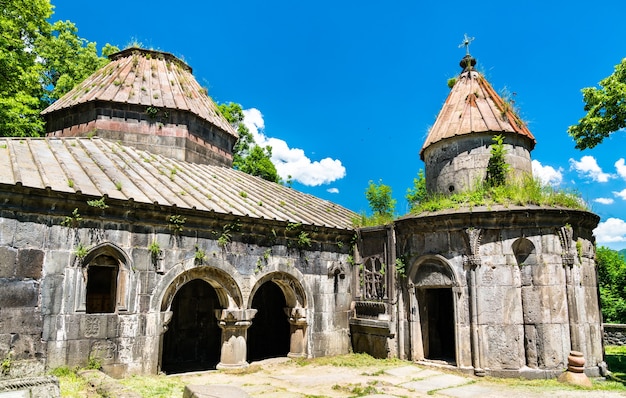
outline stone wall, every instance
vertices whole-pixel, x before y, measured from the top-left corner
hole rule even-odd
[[[408,268],[406,291],[409,320],[407,327],[409,346],[406,354],[414,360],[443,359],[461,368],[470,367],[476,372],[500,376],[546,377],[555,375],[566,366],[569,351],[573,349],[584,352],[589,374],[597,374],[602,358],[601,330],[592,231],[597,223],[597,216],[584,212],[550,208],[489,209],[475,208],[467,212],[455,210],[403,219],[396,223],[397,254],[406,260]],[[443,312],[453,321],[452,332],[439,324],[446,319],[431,314]],[[453,297],[451,306],[437,307],[437,301],[449,294]],[[444,342],[436,340],[437,333],[448,336]]]
[[[157,113],[153,116],[148,114],[145,106],[97,101],[84,104],[78,107],[47,114],[47,135],[51,137],[83,137],[92,135],[117,141],[157,154],[189,162],[218,165],[228,167],[232,167],[232,151],[236,138],[190,112],[161,108],[154,108]]]
[[[621,346],[626,345],[626,324],[603,324],[603,331],[604,345],[610,345]]]
[[[113,375],[133,373],[156,373],[160,368],[162,339],[172,315],[170,306],[179,289],[191,279],[205,280],[218,295],[220,312],[212,319],[228,329],[231,316],[250,316],[255,292],[267,281],[279,286],[285,298],[292,335],[289,355],[297,356],[318,356],[344,354],[350,351],[348,320],[351,300],[350,283],[352,269],[346,264],[352,233],[322,227],[292,226],[280,222],[201,213],[195,211],[107,200],[108,209],[103,210],[87,206],[80,194],[71,198],[59,198],[45,191],[31,192],[27,197],[6,191],[0,194],[6,205],[0,213],[0,277],[4,288],[0,292],[0,358],[11,357],[13,369],[21,369],[20,374],[39,374],[48,369],[60,366],[86,366],[92,357],[101,362],[105,371]],[[102,256],[108,256],[118,263],[115,310],[111,313],[88,313],[85,306],[88,270],[92,263]],[[60,225],[76,207],[82,218],[74,227]],[[245,365],[246,346],[236,339],[239,365]],[[174,213],[184,220],[181,231],[177,231],[168,220]],[[302,231],[308,234],[310,245],[297,240]],[[245,337],[245,329],[237,329],[238,333]]]
[[[424,157],[426,173],[426,186],[428,191],[446,194],[462,192],[473,188],[476,182],[484,180],[491,153],[491,149],[493,134],[483,134],[475,133],[467,136],[459,136],[452,140],[444,140],[433,144],[424,150]],[[526,174],[532,175],[532,169],[529,148],[531,144],[528,139],[517,134],[504,134],[504,147],[506,151],[506,161],[510,168],[511,177],[520,177]]]

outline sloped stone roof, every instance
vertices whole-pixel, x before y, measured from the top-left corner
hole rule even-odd
[[[211,123],[234,137],[239,136],[218,110],[216,105],[195,79],[189,66],[169,53],[137,48],[129,48],[110,56],[111,62],[74,87],[71,91],[42,111],[44,115],[92,101],[103,101],[188,111]]]
[[[343,229],[352,229],[351,221],[355,213],[338,205],[230,168],[184,162],[140,150],[105,139],[97,138],[12,138],[0,137],[0,186],[20,186],[50,190],[67,194],[81,193],[85,195],[169,206],[243,216]]]
[[[459,136],[475,133],[491,133],[495,134],[508,133],[519,134],[528,138],[531,142],[531,151],[535,144],[536,140],[525,124],[514,111],[511,106],[502,99],[482,75],[473,69],[475,62],[472,58],[472,65],[465,68],[452,88],[433,126],[430,130],[419,155],[423,159],[424,150],[432,144]],[[465,65],[462,60],[461,65]]]

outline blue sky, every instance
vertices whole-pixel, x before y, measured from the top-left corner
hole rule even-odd
[[[515,94],[516,105],[538,142],[532,154],[537,175],[563,188],[576,189],[602,219],[596,234],[598,243],[618,250],[626,247],[626,133],[618,131],[593,150],[578,151],[565,130],[584,115],[581,88],[594,85],[610,74],[626,53],[623,17],[626,13],[626,2],[619,0],[598,2],[578,1],[471,2],[465,1],[246,1],[125,1],[89,2],[74,0],[52,0],[56,10],[51,21],[71,19],[78,27],[80,36],[101,46],[108,42],[123,48],[136,41],[147,47],[173,53],[185,60],[216,102],[238,102],[247,110],[247,122],[259,127],[259,139],[272,144],[280,173],[293,175],[295,188],[335,202],[358,212],[368,208],[364,193],[369,180],[380,181],[392,187],[399,215],[408,211],[405,195],[419,169],[424,168],[418,152],[449,91],[446,81],[460,72],[458,64],[466,51],[458,46],[466,33],[475,39],[470,48],[479,69],[498,92],[504,88]]]

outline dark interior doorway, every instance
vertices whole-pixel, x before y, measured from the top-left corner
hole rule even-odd
[[[290,348],[290,327],[286,313],[284,311],[286,304],[285,296],[279,286],[270,281],[263,284],[257,291],[254,296],[252,303],[252,307],[258,311],[253,320],[247,335],[248,361],[255,361],[269,358],[286,356],[289,352]]]
[[[448,363],[455,363],[456,353],[455,347],[454,318],[454,311],[452,291],[450,288],[430,288],[426,289],[419,289],[417,292],[420,311],[420,319],[422,331],[422,339],[424,347],[424,354],[426,359],[435,360],[442,360]]]
[[[163,339],[163,348],[161,369],[166,373],[176,373],[212,369],[219,363],[221,347],[221,330],[218,326],[214,310],[221,308],[215,289],[205,281],[197,279],[187,283],[176,293],[171,306],[173,315]]]
[[[101,256],[96,258],[87,270],[86,303],[86,313],[115,313],[116,299],[117,275],[118,271],[115,259],[105,256]]]

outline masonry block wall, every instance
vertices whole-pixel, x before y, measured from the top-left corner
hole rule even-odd
[[[592,232],[598,217],[587,212],[546,209],[515,209],[483,211],[475,209],[466,213],[457,211],[453,218],[448,214],[418,216],[398,221],[396,225],[397,255],[408,259],[408,276],[405,284],[408,320],[405,326],[409,343],[405,354],[415,360],[442,359],[461,367],[498,376],[550,377],[560,373],[567,364],[569,350],[583,351],[588,374],[599,374],[598,364],[603,361],[601,326]]]
[[[163,342],[168,333],[184,333],[175,306],[178,293],[191,281],[200,280],[215,298],[211,312],[203,315],[223,345],[231,343],[221,335],[229,330],[245,339],[246,329],[233,326],[246,322],[250,334],[256,321],[272,324],[263,315],[265,301],[255,301],[257,294],[281,306],[270,310],[285,326],[285,339],[278,348],[280,355],[303,357],[344,354],[350,351],[348,320],[351,300],[350,286],[351,268],[346,265],[352,235],[348,232],[299,225],[288,228],[285,223],[234,218],[207,217],[191,210],[176,213],[185,221],[181,231],[175,231],[167,221],[173,209],[122,202],[103,210],[87,206],[83,200],[60,200],[42,195],[17,204],[21,211],[3,210],[0,219],[0,334],[0,358],[11,357],[12,369],[21,375],[42,373],[47,369],[63,366],[85,366],[91,358],[100,361],[108,374],[155,373],[169,360],[171,369],[179,365],[178,359],[164,351]],[[220,352],[220,346],[207,354],[226,367],[245,365],[247,348],[245,343],[234,346],[237,356],[232,364]],[[115,272],[113,285],[93,285],[95,269]],[[75,207],[82,219],[74,225],[61,225]],[[90,311],[90,305],[114,306],[110,312]],[[303,230],[307,232],[311,242],[304,244],[296,239]],[[204,366],[206,357],[192,354],[188,357]],[[266,285],[273,285],[279,294],[262,292]],[[228,236],[222,235],[226,224],[232,229]],[[197,314],[204,313],[200,301]],[[103,305],[102,296],[110,301]]]

